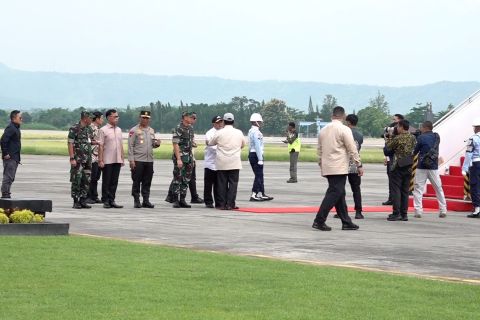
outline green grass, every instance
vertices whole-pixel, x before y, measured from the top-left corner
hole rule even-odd
[[[68,237],[0,237],[0,253],[2,264],[0,275],[0,319],[14,320],[19,319],[53,320],[58,319],[289,319],[478,319],[480,290],[478,286],[421,279],[340,268],[322,267],[255,258],[241,257],[109,240],[72,236]]]
[[[46,138],[35,137],[34,139],[30,138],[22,138],[22,154],[47,155],[61,155],[68,156],[66,139],[61,140],[57,139],[51,134],[46,134]],[[284,145],[272,145],[265,145],[265,157],[266,161],[289,161],[289,156],[287,149]],[[383,163],[383,154],[381,148],[362,148],[361,153],[363,163]],[[316,146],[310,145],[303,145],[300,154],[299,161],[306,162],[317,162]],[[161,146],[154,151],[154,155],[156,159],[171,159],[172,151],[172,147],[170,142],[163,142]],[[199,145],[195,151],[195,158],[201,161],[204,157],[204,145]],[[242,152],[242,159],[247,161],[248,148],[244,148]],[[127,148],[125,143],[124,147],[126,152]]]

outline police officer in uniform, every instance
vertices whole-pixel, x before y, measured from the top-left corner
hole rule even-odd
[[[71,193],[74,202],[73,207],[74,209],[91,208],[86,202],[90,183],[90,179],[92,160],[92,150],[91,141],[93,137],[93,132],[90,126],[91,122],[91,114],[84,110],[81,114],[81,118],[80,122],[74,125],[69,129],[68,138],[68,150],[70,158],[71,172],[70,170]]]
[[[172,143],[173,145],[173,153],[172,158],[174,166],[172,186],[173,198],[173,208],[190,208],[191,206],[187,204],[185,200],[187,191],[193,168],[193,155],[192,151],[193,143],[193,130],[192,125],[194,121],[192,112],[183,112],[181,122],[173,131]]]
[[[134,127],[129,131],[128,146],[128,158],[130,166],[133,183],[132,186],[132,195],[134,199],[134,208],[154,208],[154,206],[149,200],[151,183],[154,171],[153,168],[153,148],[159,148],[161,141],[155,138],[154,129],[150,127],[151,111],[141,111],[140,114],[139,124]],[[144,201],[140,204],[140,193],[141,193]]]
[[[466,151],[465,158],[462,169],[462,174],[465,175],[469,174],[470,182],[470,191],[471,195],[472,203],[474,207],[474,212],[466,216],[469,218],[480,218],[480,117],[473,122],[472,126],[475,134],[469,138]]]

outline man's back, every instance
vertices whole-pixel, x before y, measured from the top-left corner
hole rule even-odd
[[[321,164],[322,175],[335,175],[348,174],[349,163],[350,155],[352,155],[355,160],[359,160],[357,149],[353,138],[352,131],[338,120],[333,120],[330,124],[323,128],[320,133],[318,139],[318,150],[319,160]]]
[[[216,143],[217,147],[217,151],[216,164],[217,170],[227,170],[240,169],[242,168],[241,161],[241,150],[244,144],[244,138],[243,133],[239,130],[230,125],[226,125],[223,129],[219,130],[215,135],[213,139]]]

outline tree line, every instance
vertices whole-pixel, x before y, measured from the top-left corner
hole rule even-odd
[[[140,110],[148,110],[152,112],[151,126],[158,132],[169,133],[179,122],[183,111],[192,111],[197,113],[197,122],[195,126],[195,132],[206,132],[211,126],[211,118],[216,115],[222,115],[227,112],[232,112],[235,116],[236,127],[246,133],[250,127],[249,117],[253,112],[260,112],[264,120],[262,131],[265,135],[283,135],[289,121],[297,122],[304,121],[314,122],[319,118],[325,121],[329,121],[332,110],[337,104],[337,99],[332,95],[326,95],[321,106],[314,106],[310,97],[307,113],[298,109],[287,105],[283,100],[273,99],[267,102],[254,100],[246,97],[233,97],[231,101],[212,104],[200,103],[185,104],[182,102],[177,106],[157,101],[141,107],[133,107],[117,108],[119,115],[119,126],[124,130],[128,130],[137,124]],[[66,130],[73,124],[79,121],[80,112],[84,110],[95,111],[95,109],[79,107],[74,109],[64,108],[57,108],[41,109],[23,112],[24,129],[32,129]],[[390,123],[391,116],[388,104],[384,96],[379,92],[376,97],[372,98],[367,105],[356,113],[359,118],[358,126],[365,136],[380,137],[384,127]],[[405,116],[415,127],[424,121],[425,115],[432,106],[428,103],[416,103]],[[0,109],[0,125],[4,127],[8,123],[9,111]],[[309,132],[316,132],[316,124],[312,124],[311,128],[300,127],[298,131],[302,133]],[[450,104],[446,109],[434,115],[434,120],[438,119],[454,107]],[[96,111],[105,112],[107,108],[103,108]]]

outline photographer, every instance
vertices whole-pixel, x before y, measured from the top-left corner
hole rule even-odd
[[[383,202],[382,205],[392,205],[393,203],[392,193],[391,172],[391,166],[393,162],[393,158],[394,156],[393,152],[389,152],[386,148],[386,144],[385,143],[384,152],[384,165],[386,166],[388,179],[389,189],[389,195],[387,201]],[[404,116],[400,114],[395,114],[392,119],[393,122],[388,126],[384,128],[384,133],[382,136],[385,140],[392,138],[398,134],[397,125],[400,120],[404,120]]]
[[[406,120],[400,120],[397,126],[398,134],[392,138],[388,138],[386,142],[386,151],[394,153],[390,175],[392,188],[393,212],[388,218],[389,221],[408,221],[407,213],[408,207],[408,199],[409,187],[413,162],[413,153],[416,143],[415,137],[409,133],[409,122]]]

